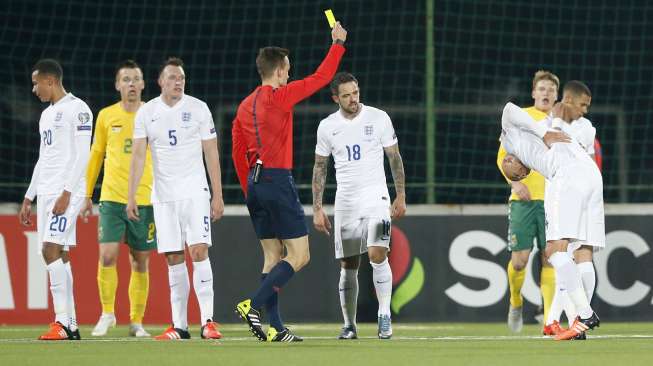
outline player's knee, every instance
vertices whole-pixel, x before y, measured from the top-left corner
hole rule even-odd
[[[41,253],[47,265],[55,261],[60,258],[61,258],[61,254],[59,249],[54,245],[44,244],[41,250]]]
[[[370,262],[377,264],[381,264],[382,263],[386,260],[387,256],[386,252],[384,251],[379,250],[377,251],[369,251],[368,254]]]
[[[310,255],[309,251],[306,251],[304,254],[303,252],[299,259],[301,264],[300,268],[302,268],[308,264],[310,260]]]
[[[115,257],[112,253],[102,253],[100,257],[100,259],[102,266],[106,267],[115,266],[117,261],[116,255]]]
[[[208,258],[208,247],[209,246],[200,244],[201,245],[197,245],[190,247],[190,255],[193,262],[197,262],[202,261]]]
[[[544,251],[544,255],[547,261],[549,261],[551,256],[558,251],[558,250],[557,246],[553,245],[547,245]]]
[[[165,253],[166,259],[168,266],[171,266],[180,264],[185,262],[185,256],[183,251],[179,252],[169,252]]]
[[[139,272],[143,273],[148,272],[148,261],[147,259],[143,260],[136,260],[136,259],[131,262],[131,267],[132,271]]]
[[[520,260],[512,260],[512,265],[515,271],[521,271],[525,269],[526,265],[526,263]]]
[[[308,251],[304,252],[306,253],[297,253],[293,255],[288,255],[284,260],[288,262],[293,268],[295,272],[297,272],[307,265],[310,260],[310,255]]]
[[[348,270],[355,270],[359,269],[360,265],[360,255],[356,256],[348,257],[340,259],[341,263],[341,268]]]

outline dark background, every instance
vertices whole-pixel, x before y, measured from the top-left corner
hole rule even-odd
[[[31,66],[41,57],[55,57],[63,63],[65,88],[87,102],[95,114],[119,98],[113,87],[115,63],[129,57],[142,64],[146,79],[145,101],[158,95],[157,66],[168,56],[179,56],[186,62],[187,92],[208,102],[219,130],[226,203],[242,203],[231,161],[230,125],[237,103],[259,83],[253,62],[258,48],[275,44],[291,49],[291,77],[302,77],[314,71],[329,47],[330,37],[323,10],[330,7],[348,30],[347,49],[341,69],[353,72],[359,78],[363,103],[387,110],[393,119],[406,167],[409,203],[423,203],[426,199],[425,164],[426,6],[424,1],[194,1],[190,2],[152,1],[145,2],[75,1],[2,1],[0,8],[0,146],[0,201],[16,202],[22,198],[38,154],[38,116],[45,107],[30,92]],[[589,111],[603,146],[606,202],[652,202],[653,130],[650,126],[651,94],[652,5],[639,1],[439,1],[434,1],[436,117],[436,203],[505,203],[508,190],[496,169],[495,158],[498,145],[498,117],[502,104],[509,100],[529,106],[532,74],[542,68],[555,72],[561,80],[580,79],[592,88],[595,112]],[[319,120],[335,109],[325,89],[295,108],[295,173],[303,202],[309,202],[316,126]],[[624,159],[620,163],[615,121],[619,112],[625,117]],[[627,196],[619,196],[619,163],[624,167]],[[450,105],[481,106],[484,112],[448,110]],[[325,201],[333,200],[333,189],[329,189]],[[332,171],[328,183],[336,183]]]

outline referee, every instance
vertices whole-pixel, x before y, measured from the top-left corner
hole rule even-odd
[[[236,311],[248,325],[256,338],[273,342],[303,341],[291,332],[282,323],[278,308],[278,292],[290,279],[293,275],[309,262],[308,229],[291,172],[293,165],[293,107],[329,83],[335,74],[345,50],[343,45],[348,32],[337,21],[331,33],[333,43],[327,55],[315,73],[303,79],[288,83],[290,65],[287,48],[267,47],[260,49],[256,61],[257,69],[262,81],[260,86],[244,99],[239,106],[232,126],[233,152],[232,156],[241,186],[247,198],[247,205],[254,228],[261,243],[264,255],[264,263],[262,271],[262,283],[253,296],[237,304]],[[267,336],[261,327],[260,310],[265,306],[270,318],[270,326]],[[284,248],[287,254],[282,260]]]

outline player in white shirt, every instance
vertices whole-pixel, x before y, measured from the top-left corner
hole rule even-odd
[[[591,92],[585,84],[575,79],[566,83],[563,89],[563,103],[574,106],[580,111],[581,117],[557,127],[576,140],[592,159],[594,159],[594,145],[596,130],[589,119],[582,117],[588,112],[591,101]],[[599,248],[603,246],[593,243],[585,243],[572,253],[579,270],[587,299],[591,302],[596,283],[596,278],[593,263],[593,252],[595,248]],[[570,327],[576,316],[575,310],[564,289],[557,285],[548,317],[545,321],[545,329],[558,322],[564,307]],[[584,332],[579,339],[584,339]]]
[[[331,83],[332,99],[341,107],[319,123],[312,188],[313,194],[314,228],[329,235],[331,224],[322,206],[322,199],[326,180],[328,157],[333,156],[336,172],[337,188],[335,206],[334,229],[335,255],[341,264],[339,290],[344,323],[339,339],[357,339],[356,322],[356,313],[358,290],[358,271],[361,254],[368,253],[373,272],[373,280],[379,304],[378,314],[378,336],[382,339],[390,339],[392,334],[390,306],[392,289],[392,275],[387,256],[389,250],[391,219],[401,218],[406,212],[405,193],[405,175],[396,135],[390,118],[383,110],[361,104],[358,82],[352,74],[340,72],[336,75]],[[384,153],[388,157],[395,185],[396,197],[391,206],[384,168]]]
[[[526,113],[512,103],[508,103],[503,110],[501,141],[508,153],[502,164],[507,177],[512,180],[524,179],[532,167],[548,179],[545,198],[546,232],[547,244],[545,253],[556,272],[556,283],[566,290],[579,315],[569,329],[557,335],[556,340],[571,339],[599,325],[600,321],[590,306],[577,265],[569,254],[582,245],[605,246],[605,238],[602,179],[597,166],[576,139],[556,130],[550,130],[546,125],[538,124]],[[560,103],[553,108],[553,126],[565,124],[560,119],[567,121],[578,119],[581,115],[580,109],[568,104]]]
[[[224,211],[216,133],[212,117],[206,103],[184,93],[185,77],[182,60],[170,57],[163,65],[158,80],[162,95],[149,101],[139,109],[135,117],[127,212],[130,219],[138,220],[138,212],[135,194],[143,172],[147,144],[149,143],[152,157],[154,180],[152,194],[152,200],[157,236],[158,251],[167,257],[173,325],[155,339],[189,339],[187,309],[190,287],[184,252],[186,243],[193,263],[193,286],[199,303],[201,316],[201,338],[221,339],[217,323],[213,321],[213,276],[208,250],[211,245],[211,222],[220,219]],[[208,186],[203,161],[203,153],[211,183],[211,193]]]
[[[62,82],[63,72],[59,63],[51,59],[42,59],[35,64],[32,74],[33,92],[41,101],[51,103],[42,113],[39,122],[40,141],[39,156],[19,214],[19,219],[23,225],[31,225],[31,205],[37,195],[37,228],[41,252],[47,266],[55,315],[55,322],[51,323],[48,331],[38,339],[45,340],[81,339],[77,328],[73,290],[73,278],[70,263],[69,248],[76,245],[76,219],[84,201],[85,171],[89,156],[93,116],[87,104],[64,89]]]

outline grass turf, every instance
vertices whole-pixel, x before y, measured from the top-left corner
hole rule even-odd
[[[216,341],[199,339],[199,326],[191,327],[192,340],[184,341],[157,341],[127,337],[127,326],[120,326],[111,330],[106,337],[90,337],[90,326],[81,327],[83,341],[36,341],[37,336],[46,329],[42,326],[0,326],[0,365],[44,365],[48,364],[97,365],[182,365],[186,364],[237,365],[396,365],[400,366],[425,365],[558,365],[651,365],[653,357],[653,323],[604,323],[603,327],[590,333],[587,341],[557,342],[539,335],[540,326],[526,325],[520,335],[510,333],[505,324],[489,323],[460,323],[394,324],[393,340],[385,341],[376,339],[376,324],[359,324],[359,340],[343,341],[335,339],[340,327],[336,324],[309,324],[290,326],[293,331],[306,338],[304,342],[289,344],[257,342],[242,324],[228,324],[221,327],[225,338]],[[153,334],[164,331],[165,326],[146,326],[147,330]]]

